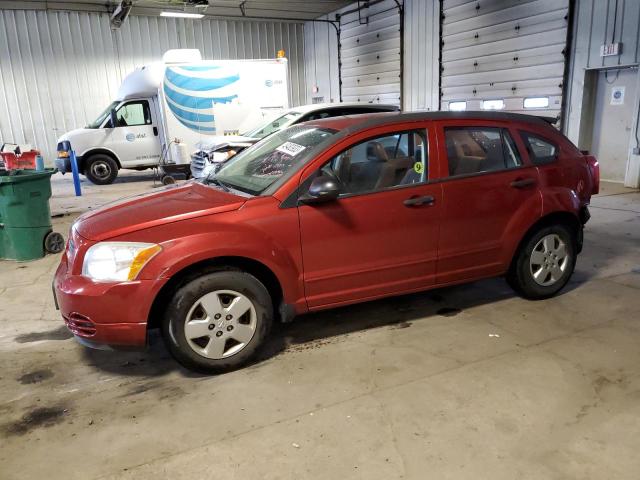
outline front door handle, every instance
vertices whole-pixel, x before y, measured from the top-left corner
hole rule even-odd
[[[404,205],[408,207],[416,206],[431,205],[435,203],[435,198],[430,195],[425,196],[417,196],[404,200]]]
[[[153,128],[153,130],[154,136],[158,136],[158,129],[155,125]]]
[[[523,179],[518,179],[510,183],[510,186],[514,188],[524,188],[535,185],[536,181],[534,178],[525,178]]]

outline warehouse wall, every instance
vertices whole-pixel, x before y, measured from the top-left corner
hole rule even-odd
[[[438,110],[439,106],[439,4],[438,0],[405,0],[404,37],[404,65],[403,108],[407,110]],[[324,101],[339,101],[337,43],[334,29],[330,25],[306,21],[304,26],[305,46],[305,65],[307,77],[306,92],[307,102],[311,103],[314,97],[323,97]],[[321,18],[335,19],[335,13],[352,9],[358,5],[356,3]],[[387,15],[397,15],[395,9]],[[314,87],[318,87],[318,93],[313,93]]]
[[[335,28],[328,23],[314,22],[304,22],[304,60],[306,79],[303,98],[307,104],[323,102],[339,102],[338,74],[337,39]],[[335,18],[335,14],[319,17],[325,20]]]
[[[207,19],[196,21],[156,17],[130,16],[120,30],[110,31],[108,14],[97,13],[0,9],[0,138],[2,142],[29,143],[42,150],[47,162],[52,163],[55,153],[56,139],[64,132],[85,125],[101,112],[115,94],[123,78],[136,67],[159,60],[165,51],[172,48],[199,48],[206,59],[274,58],[278,49],[284,49],[289,60],[291,95],[291,105],[305,104],[304,43],[303,25],[299,23],[238,21]]]
[[[405,0],[404,37],[405,41],[404,64],[403,108],[410,111],[421,110],[439,110],[439,37],[440,33],[439,4],[438,0]]]
[[[590,138],[593,124],[589,120],[592,112],[594,87],[593,82],[595,69],[622,67],[640,64],[640,1],[602,0],[576,0],[574,16],[574,32],[571,53],[567,107],[565,113],[565,131],[570,139],[581,148],[590,148]],[[629,170],[624,184],[635,187],[640,186],[640,156],[630,154]],[[600,45],[617,42],[622,42],[622,50],[619,56],[600,57]],[[635,102],[635,113],[629,150],[637,146],[636,136],[640,136],[638,120],[640,113],[640,106],[637,99],[630,100]]]

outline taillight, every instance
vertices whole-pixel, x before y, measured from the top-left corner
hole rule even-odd
[[[592,182],[592,195],[599,194],[600,174],[599,163],[595,157],[591,155],[586,155],[585,157],[589,169]]]

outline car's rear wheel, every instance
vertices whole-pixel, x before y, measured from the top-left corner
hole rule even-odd
[[[84,174],[91,182],[97,185],[105,185],[113,183],[117,176],[118,172],[118,165],[112,158],[104,154],[95,154],[88,158],[85,165]]]
[[[507,278],[512,287],[525,298],[534,299],[541,299],[553,296],[566,285],[574,271],[577,253],[575,232],[570,228],[561,224],[542,227],[527,238],[517,253]]]
[[[235,369],[243,365],[253,357],[263,343],[270,330],[273,319],[272,301],[266,288],[257,278],[245,272],[234,270],[221,270],[201,276],[187,283],[176,291],[166,311],[162,325],[163,337],[168,348],[174,357],[186,368],[207,373],[219,373]]]

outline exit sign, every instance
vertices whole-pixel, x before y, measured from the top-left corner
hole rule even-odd
[[[600,56],[602,57],[619,55],[621,50],[621,45],[623,45],[619,42],[614,43],[606,44],[605,44],[600,47]]]

